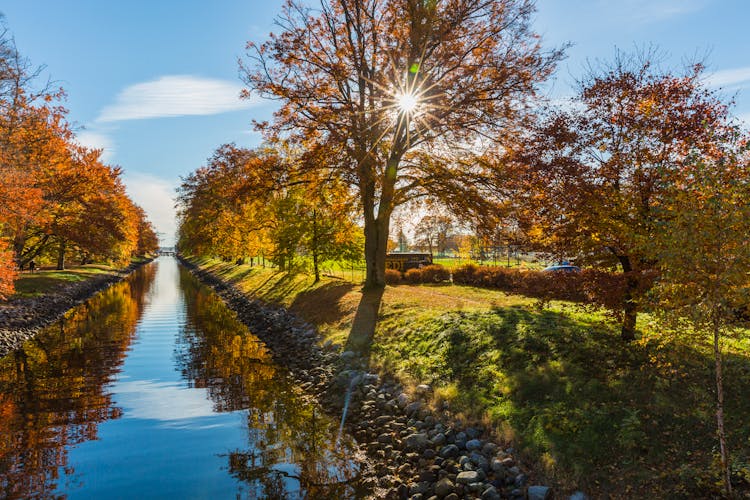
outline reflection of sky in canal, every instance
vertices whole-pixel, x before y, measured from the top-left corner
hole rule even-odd
[[[185,388],[182,384],[139,380],[118,382],[110,389],[116,394],[115,403],[123,409],[123,418],[149,419],[166,421],[190,419],[214,415],[213,405],[209,400],[205,390],[200,390]]]
[[[297,396],[283,369],[274,363],[265,348],[220,300],[169,258],[160,258],[122,283],[102,292],[0,362],[0,498],[338,498],[355,496],[352,488],[339,483],[356,476],[349,440],[334,448],[337,424]]]

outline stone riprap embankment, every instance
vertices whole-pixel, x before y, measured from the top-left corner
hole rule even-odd
[[[552,498],[552,490],[546,486],[530,484],[528,476],[509,448],[504,448],[489,439],[483,429],[476,427],[464,427],[445,413],[437,414],[429,409],[427,403],[431,396],[431,388],[426,385],[419,386],[413,396],[405,393],[400,385],[368,370],[367,362],[354,351],[340,352],[339,346],[328,343],[321,345],[315,329],[287,310],[255,300],[215,276],[182,259],[183,263],[202,281],[211,286],[237,314],[239,319],[267,345],[276,361],[287,368],[301,389],[316,400],[330,413],[338,417],[345,416],[345,427],[357,440],[367,456],[362,480],[375,498],[426,500],[441,499],[480,498],[485,500],[505,498],[539,500]],[[572,498],[582,500],[587,497],[578,491]]]
[[[124,269],[92,278],[84,281],[67,284],[52,293],[46,294],[38,297],[18,298],[5,302],[0,303],[0,358],[19,347],[24,342],[32,338],[38,331],[61,318],[68,310],[84,302],[95,294],[122,280],[135,269],[151,261],[145,261],[130,265]]]

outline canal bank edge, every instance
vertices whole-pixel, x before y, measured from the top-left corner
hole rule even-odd
[[[345,427],[365,448],[368,456],[369,474],[365,479],[373,490],[375,498],[411,499],[415,500],[438,499],[480,498],[484,500],[505,498],[542,500],[552,498],[552,489],[546,486],[528,484],[529,480],[510,449],[504,449],[485,437],[482,429],[472,427],[462,428],[460,424],[433,413],[427,408],[426,401],[431,390],[429,386],[420,386],[415,398],[411,398],[398,384],[368,371],[367,363],[351,350],[340,353],[329,347],[321,347],[314,327],[306,323],[284,308],[263,303],[245,294],[215,275],[178,256],[179,261],[198,278],[216,291],[244,324],[268,346],[275,360],[289,369],[295,381],[305,392],[311,395],[328,411],[345,420]],[[578,500],[588,498],[577,491],[571,498]]]
[[[68,284],[53,292],[37,297],[21,298],[0,304],[0,358],[15,350],[24,342],[34,337],[40,330],[64,316],[68,311],[100,292],[121,281],[138,268],[153,261],[153,258],[132,263],[127,267],[107,274],[79,282]]]

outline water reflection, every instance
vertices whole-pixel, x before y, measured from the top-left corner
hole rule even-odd
[[[63,475],[72,475],[75,469],[69,462],[69,447],[97,438],[99,423],[122,416],[121,410],[112,404],[112,396],[105,388],[119,370],[144,307],[144,302],[155,274],[155,267],[149,266],[139,270],[127,281],[113,286],[72,311],[65,318],[23,345],[20,349],[0,360],[0,490],[2,498],[49,498]]]
[[[263,344],[246,329],[213,293],[209,293],[184,271],[181,282],[187,313],[187,321],[178,339],[175,355],[183,376],[196,387],[206,388],[217,412],[246,410],[247,440],[244,447],[231,450],[226,454],[230,474],[251,488],[247,492],[250,497],[275,498],[301,497],[312,498],[330,498],[353,497],[358,493],[352,482],[358,474],[351,457],[353,448],[348,440],[336,446],[336,423],[324,416],[297,394],[281,369],[274,365]]]
[[[0,361],[0,498],[84,497],[89,498],[342,498],[359,496],[350,441],[335,447],[336,425],[307,402],[289,382],[283,369],[274,365],[267,351],[210,290],[200,285],[172,259],[161,258],[121,283],[102,293]]]

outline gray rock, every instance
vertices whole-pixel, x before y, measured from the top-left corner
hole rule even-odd
[[[494,443],[490,442],[486,442],[482,448],[482,453],[486,456],[490,457],[495,456],[498,450],[498,446]]]
[[[415,389],[416,394],[420,395],[421,396],[428,394],[432,392],[432,388],[430,385],[426,384],[419,384]]]
[[[399,408],[404,409],[409,403],[409,396],[403,393],[396,398],[396,400]]]
[[[505,467],[500,460],[496,459],[493,459],[491,463],[491,469],[495,472],[501,472],[505,473],[506,470]]]
[[[430,486],[430,482],[422,481],[417,483],[413,483],[409,485],[409,494],[412,495],[418,495],[416,494],[422,495],[428,491]]]
[[[340,358],[344,361],[350,361],[357,357],[356,353],[352,351],[343,351],[345,352],[341,353]]]
[[[527,496],[528,500],[549,500],[551,493],[551,489],[546,486],[530,486],[527,491]]]
[[[440,456],[444,458],[454,458],[458,456],[460,452],[457,446],[453,445],[454,444],[450,444],[443,447],[440,451]]]
[[[438,432],[432,439],[433,444],[437,446],[442,446],[446,441],[446,436],[442,432]]]
[[[463,471],[458,474],[456,478],[457,483],[469,485],[468,484],[477,482],[480,480],[478,471]]]
[[[423,433],[415,433],[409,435],[404,439],[405,447],[407,451],[418,451],[420,452],[426,449],[431,444],[429,439],[427,435]]]
[[[470,454],[469,457],[474,465],[481,469],[485,472],[489,472],[490,468],[490,463],[482,454],[475,451]]]
[[[435,485],[434,490],[436,495],[440,498],[444,498],[453,493],[455,485],[450,479],[446,478],[441,478]]]
[[[391,444],[392,442],[392,438],[391,434],[385,433],[378,435],[377,440],[378,442],[384,444]]]
[[[526,484],[527,480],[527,476],[525,474],[521,473],[516,476],[514,480],[514,485],[518,488],[522,487]]]
[[[421,401],[415,401],[413,402],[408,404],[404,409],[407,415],[411,415],[421,409],[422,405]]]
[[[501,496],[495,487],[491,485],[482,492],[481,497],[482,500],[500,500]]]
[[[469,483],[471,484],[467,485],[467,489],[472,493],[477,494],[481,494],[485,488],[487,486],[481,482],[477,481],[478,482]]]
[[[570,495],[569,500],[589,500],[589,497],[584,493],[580,491],[577,491]]]
[[[482,445],[481,441],[477,439],[472,439],[466,442],[466,449],[469,451],[475,451],[481,449]]]

